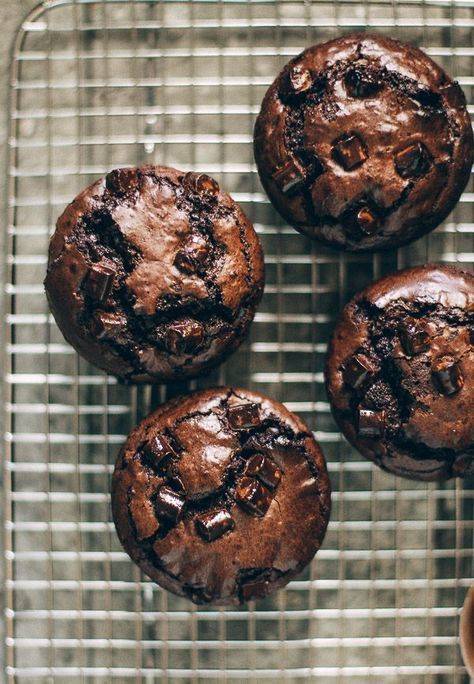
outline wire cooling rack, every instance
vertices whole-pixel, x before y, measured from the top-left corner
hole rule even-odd
[[[454,213],[433,234],[400,251],[376,256],[344,255],[312,243],[286,226],[270,207],[259,184],[252,159],[252,127],[263,93],[283,63],[306,46],[354,29],[380,31],[421,46],[461,82],[469,102],[474,103],[474,1],[274,2],[255,0],[128,2],[54,1],[44,3],[25,19],[16,37],[11,68],[11,115],[5,333],[6,388],[4,458],[6,677],[13,682],[127,681],[160,682],[238,681],[403,682],[467,682],[457,642],[459,609],[474,575],[473,480],[424,485],[390,477],[366,462],[342,439],[330,415],[322,375],[326,343],[339,309],[358,288],[397,268],[432,260],[473,266],[474,198],[472,180]],[[209,172],[240,202],[257,227],[266,253],[267,287],[248,342],[222,369],[191,387],[233,382],[260,390],[283,401],[307,421],[326,452],[334,491],[332,518],[324,545],[311,567],[283,591],[247,607],[227,609],[198,608],[161,590],[143,577],[121,549],[111,522],[108,491],[114,458],[128,430],[153,406],[187,387],[126,388],[80,359],[62,339],[49,313],[42,288],[48,240],[58,214],[79,190],[114,166],[147,162]]]

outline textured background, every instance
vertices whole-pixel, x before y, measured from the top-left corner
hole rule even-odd
[[[5,307],[5,506],[7,671],[10,681],[157,681],[194,682],[210,678],[222,681],[300,681],[467,682],[457,646],[458,611],[473,576],[473,480],[429,486],[398,479],[374,469],[342,440],[330,415],[322,380],[326,343],[339,309],[359,287],[396,268],[432,260],[473,265],[474,199],[472,180],[455,212],[432,235],[404,249],[373,257],[342,255],[312,243],[288,228],[269,206],[258,182],[252,158],[251,130],[263,93],[284,61],[309,44],[331,38],[339,32],[367,26],[422,46],[460,80],[472,104],[474,2],[78,2],[55,2],[23,23],[22,39],[14,50],[11,84],[11,127],[8,137],[8,209],[4,232],[7,265]],[[127,431],[153,405],[186,388],[125,388],[79,359],[64,342],[48,313],[42,288],[48,237],[62,208],[82,187],[115,165],[159,162],[209,172],[242,204],[261,236],[267,260],[267,288],[248,343],[222,368],[192,387],[232,382],[260,390],[280,400],[307,420],[326,452],[334,491],[332,518],[324,546],[313,565],[286,590],[248,607],[228,610],[198,609],[164,592],[141,576],[120,548],[110,518],[108,491],[112,463]],[[2,4],[5,36],[13,33],[28,3]],[[2,107],[0,115],[5,126],[10,112]]]

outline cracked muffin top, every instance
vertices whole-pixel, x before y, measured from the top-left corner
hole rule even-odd
[[[252,225],[235,201],[209,176],[160,166],[115,169],[80,193],[58,219],[56,230],[51,240],[45,287],[51,310],[64,336],[83,357],[106,371],[131,382],[152,382],[194,377],[212,368],[239,345],[247,332],[263,290],[264,271],[261,247]]]
[[[379,280],[360,293],[346,306],[336,327],[330,344],[326,372],[327,389],[336,420],[349,441],[365,456],[388,471],[413,479],[440,480],[474,473],[474,274],[447,266],[427,265],[401,271]]]
[[[229,388],[219,388],[199,392],[170,401],[144,419],[130,435],[117,460],[112,483],[112,511],[118,535],[126,551],[144,572],[163,587],[196,603],[235,604],[262,597],[285,584],[309,563],[323,540],[330,513],[330,487],[324,457],[312,434],[303,422],[279,403],[249,390]]]
[[[468,181],[473,159],[473,139],[471,123],[462,91],[433,60],[418,49],[380,35],[352,34],[307,49],[288,63],[266,93],[255,127],[254,150],[261,181],[271,201],[283,217],[299,231],[340,249],[373,251],[407,243],[436,227],[452,210]]]

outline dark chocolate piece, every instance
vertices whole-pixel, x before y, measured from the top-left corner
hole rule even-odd
[[[233,405],[228,407],[228,412],[227,412],[229,424],[234,430],[242,430],[257,426],[260,422],[259,407],[256,403],[249,403]]]
[[[274,462],[260,453],[257,453],[250,457],[245,466],[244,475],[250,477],[255,476],[274,492],[281,480],[282,472]]]
[[[158,517],[163,517],[173,524],[177,524],[183,515],[186,502],[185,498],[179,495],[169,487],[163,485],[158,491],[154,501],[155,507]]]
[[[348,133],[333,142],[333,156],[336,162],[347,171],[349,171],[359,166],[368,158],[368,154],[364,144],[360,137],[355,133]]]
[[[247,601],[259,598],[263,598],[267,595],[270,584],[268,580],[258,579],[246,583],[241,586],[241,595],[243,601]]]
[[[187,189],[194,193],[212,196],[218,195],[220,188],[216,180],[205,174],[199,174],[192,172],[187,172],[184,177],[183,184]]]
[[[105,178],[105,184],[107,189],[114,194],[122,196],[137,189],[138,185],[138,180],[136,168],[118,168],[108,173]]]
[[[284,194],[290,195],[299,192],[304,187],[305,181],[304,175],[296,164],[290,159],[287,161],[273,173],[273,178]]]
[[[151,464],[155,467],[160,466],[164,460],[177,455],[176,452],[170,444],[167,438],[162,434],[157,434],[144,446],[144,450],[149,459],[151,459]]]
[[[430,165],[430,156],[425,146],[420,141],[409,145],[396,153],[395,158],[395,164],[398,174],[403,178],[415,178],[425,175],[429,169]]]
[[[104,302],[111,293],[114,282],[116,271],[113,267],[107,264],[100,263],[96,263],[89,267],[89,268],[84,281],[84,293],[97,302]]]
[[[258,517],[263,517],[267,511],[272,501],[272,494],[269,489],[262,484],[255,478],[243,477],[238,484],[236,488],[236,502],[247,512]]]
[[[448,396],[453,395],[460,391],[464,384],[464,379],[460,362],[448,356],[443,356],[433,361],[431,369],[434,380],[437,387],[441,393]]]
[[[366,207],[362,207],[357,214],[357,222],[358,226],[363,233],[367,235],[372,235],[376,233],[380,227],[380,223],[379,219],[375,215],[370,208]]]
[[[166,347],[169,352],[180,355],[181,354],[191,353],[199,347],[203,340],[204,335],[202,326],[199,322],[190,320],[180,321],[168,326],[166,331],[165,340]]]
[[[230,513],[224,509],[216,511],[212,511],[196,517],[195,522],[197,532],[203,539],[209,542],[215,540],[220,537],[225,533],[235,528],[235,523]]]
[[[303,147],[300,147],[294,150],[297,158],[306,170],[308,183],[313,183],[325,170],[323,165],[320,159],[314,151]]]
[[[375,411],[367,409],[358,409],[358,435],[361,437],[366,437],[373,438],[383,436],[385,429],[385,411]]]
[[[367,97],[380,90],[382,86],[381,83],[376,80],[373,75],[366,71],[362,65],[360,66],[355,66],[346,73],[344,79],[345,88],[350,97],[357,98]]]
[[[202,267],[208,256],[209,252],[209,246],[205,238],[200,235],[191,235],[182,248],[177,252],[174,263],[180,270],[186,273],[191,274],[195,273],[200,267]]]
[[[357,354],[347,361],[343,369],[342,375],[344,382],[354,389],[358,389],[361,387],[375,374],[376,370],[368,358],[360,354]]]
[[[430,343],[430,336],[428,328],[425,322],[410,318],[400,324],[399,335],[404,351],[411,356],[421,353],[429,349]]]
[[[313,81],[310,71],[306,68],[300,65],[296,65],[291,67],[286,75],[282,89],[281,94],[284,98],[303,94],[309,91],[312,87]]]
[[[94,316],[92,323],[92,332],[96,335],[98,339],[106,339],[120,341],[122,333],[127,329],[127,318],[122,314],[100,311]]]

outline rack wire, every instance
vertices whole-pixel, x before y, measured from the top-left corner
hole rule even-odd
[[[9,200],[5,330],[6,388],[4,458],[6,678],[12,682],[90,681],[197,682],[207,679],[223,681],[411,682],[467,682],[458,647],[458,616],[465,592],[474,579],[473,480],[426,485],[393,478],[362,459],[341,437],[329,413],[322,373],[327,340],[339,309],[358,288],[397,268],[433,260],[474,266],[474,192],[472,180],[451,217],[431,235],[402,250],[373,256],[338,254],[295,233],[273,212],[259,184],[252,157],[252,126],[264,92],[283,63],[306,46],[354,29],[384,32],[421,46],[461,82],[473,113],[474,1],[349,1],[189,0],[137,1],[55,0],[41,4],[20,26],[12,55],[9,155]],[[42,288],[48,241],[58,214],[79,190],[111,168],[136,163],[159,163],[211,173],[244,206],[262,239],[266,255],[267,288],[247,344],[220,369],[191,387],[233,383],[258,389],[282,401],[309,423],[327,456],[334,491],[332,517],[325,543],[311,567],[282,591],[259,602],[232,609],[199,608],[162,590],[142,576],[120,547],[111,522],[108,491],[115,455],[127,432],[149,409],[187,386],[125,388],[80,359],[63,340],[49,312]]]

